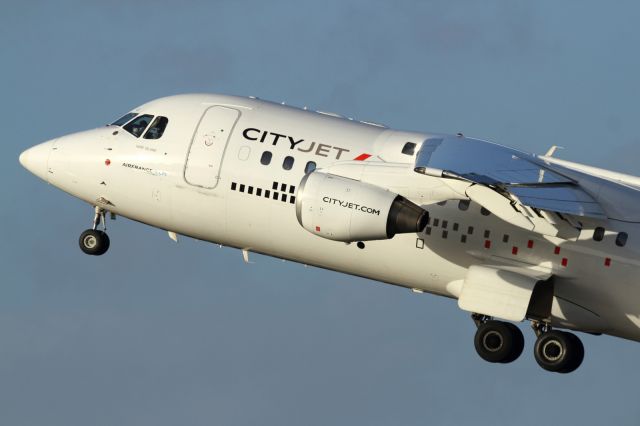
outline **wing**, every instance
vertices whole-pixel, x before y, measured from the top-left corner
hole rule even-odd
[[[566,224],[576,227],[576,221],[567,220],[566,215],[604,219],[607,215],[602,206],[579,182],[575,175],[560,171],[535,155],[489,142],[463,137],[444,137],[425,140],[416,158],[414,170],[419,173],[446,178],[468,181],[471,185],[466,192],[469,197],[500,217],[518,226],[531,230],[536,230],[547,235],[559,235]]]

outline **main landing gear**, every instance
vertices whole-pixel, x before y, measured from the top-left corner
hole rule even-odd
[[[105,210],[98,207],[96,207],[93,223],[93,227],[84,231],[80,236],[79,243],[80,248],[85,254],[98,256],[106,253],[110,245],[110,240],[106,232]],[[97,230],[101,223],[103,230]]]
[[[571,333],[552,329],[548,324],[536,321],[532,321],[532,327],[537,336],[534,348],[534,356],[537,363],[544,369],[548,371],[562,373],[569,373],[577,369],[582,363],[584,356],[584,346],[578,337]],[[472,318],[477,326],[474,342],[478,355],[486,361],[494,363],[509,363],[515,361],[522,353],[524,346],[524,337],[519,328],[513,324],[501,321],[494,320],[490,317],[478,314],[472,314]]]

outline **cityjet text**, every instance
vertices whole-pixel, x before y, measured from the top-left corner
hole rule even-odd
[[[324,196],[322,200],[326,203],[331,204],[336,204],[343,207],[360,211],[371,214],[380,215],[380,210],[376,209],[350,202]]]
[[[323,157],[331,157],[335,156],[336,161],[340,159],[343,153],[351,151],[350,150],[336,146],[329,145],[312,141],[305,141],[305,139],[298,139],[291,136],[274,132],[252,128],[246,128],[242,133],[245,139],[270,144],[274,146],[279,143],[287,143],[290,149]]]

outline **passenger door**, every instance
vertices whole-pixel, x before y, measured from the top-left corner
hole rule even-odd
[[[184,174],[186,182],[192,185],[210,189],[216,188],[220,177],[220,170],[227,144],[234,127],[240,115],[239,111],[234,109],[220,106],[212,106],[206,110],[202,117],[192,140],[185,167]]]

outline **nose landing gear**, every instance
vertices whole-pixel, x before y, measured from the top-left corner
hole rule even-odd
[[[110,245],[110,240],[106,232],[105,210],[99,207],[96,207],[93,223],[93,227],[84,231],[80,236],[79,243],[80,248],[85,254],[98,256],[106,253]],[[103,230],[98,230],[97,228],[102,222]]]

